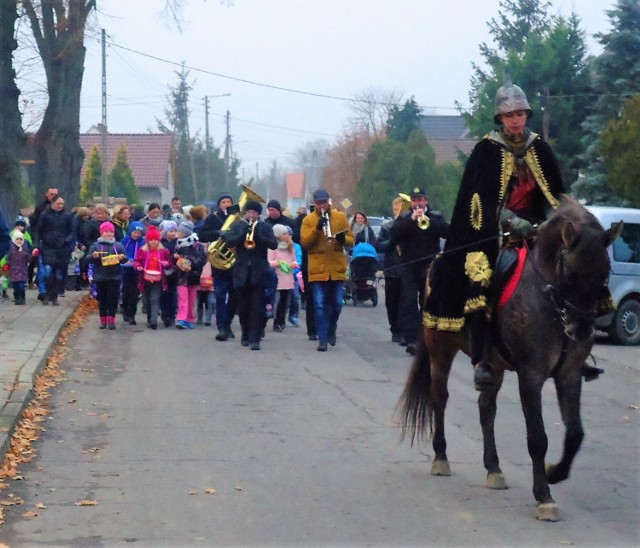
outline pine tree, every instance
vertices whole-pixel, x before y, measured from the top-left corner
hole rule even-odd
[[[109,195],[115,197],[126,198],[128,203],[140,203],[138,190],[135,184],[135,180],[131,169],[128,162],[126,147],[123,143],[118,149],[114,166],[109,176]]]
[[[601,155],[601,132],[610,119],[617,119],[620,115],[624,101],[640,89],[640,2],[636,0],[618,0],[617,5],[607,12],[612,28],[611,32],[595,36],[604,47],[603,53],[593,61],[593,84],[596,100],[591,107],[591,113],[586,119],[582,127],[586,132],[583,140],[585,152],[582,158],[587,166],[571,188],[573,194],[588,203],[614,205],[622,202],[607,181],[606,168]]]
[[[84,179],[83,179],[80,191],[80,200],[82,204],[91,202],[95,196],[100,196],[102,191],[102,171],[103,169],[100,152],[97,147],[93,147],[90,154]]]

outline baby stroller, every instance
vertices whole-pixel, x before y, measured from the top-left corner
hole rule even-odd
[[[349,267],[350,273],[345,288],[345,303],[350,299],[355,307],[359,302],[371,301],[373,307],[377,306],[378,300],[378,294],[377,289],[378,283],[376,274],[379,269],[378,256],[376,251],[372,244],[364,243],[359,243],[354,247]]]

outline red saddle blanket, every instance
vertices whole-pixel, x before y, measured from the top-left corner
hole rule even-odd
[[[518,249],[518,255],[517,264],[513,273],[503,288],[499,299],[497,305],[498,310],[504,306],[512,296],[521,278],[528,251],[527,247],[524,246]]]

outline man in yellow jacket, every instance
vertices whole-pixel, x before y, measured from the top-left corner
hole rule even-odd
[[[331,208],[329,192],[323,189],[318,189],[313,192],[314,211],[308,214],[302,221],[300,240],[302,247],[306,249],[308,254],[308,279],[314,302],[317,335],[319,342],[317,351],[327,351],[327,344],[335,347],[337,323],[342,309],[345,282],[347,278],[347,256],[345,249],[354,246],[354,237],[346,217],[343,213]]]

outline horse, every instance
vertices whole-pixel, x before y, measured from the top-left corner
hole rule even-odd
[[[528,451],[533,465],[533,494],[536,501],[536,519],[557,522],[561,514],[548,486],[566,480],[584,436],[580,413],[581,369],[593,346],[595,334],[594,323],[601,288],[606,286],[610,267],[607,247],[621,234],[622,221],[605,230],[591,213],[574,200],[564,196],[559,206],[538,228],[535,243],[524,261],[520,282],[502,308],[492,310],[489,361],[495,373],[495,384],[479,393],[478,404],[483,440],[483,461],[487,471],[486,486],[492,489],[507,489],[507,484],[500,466],[494,435],[497,396],[507,370],[517,373],[520,398],[526,424]],[[445,426],[445,410],[448,398],[447,382],[454,357],[460,350],[470,355],[470,343],[466,327],[459,332],[438,331],[425,326],[419,339],[414,360],[396,410],[400,417],[403,438],[410,436],[411,444],[424,438],[429,429],[435,454],[430,474],[441,476],[452,475],[446,451]],[[562,458],[556,464],[544,466],[548,443],[542,416],[541,388],[548,378],[553,379],[565,429]]]

